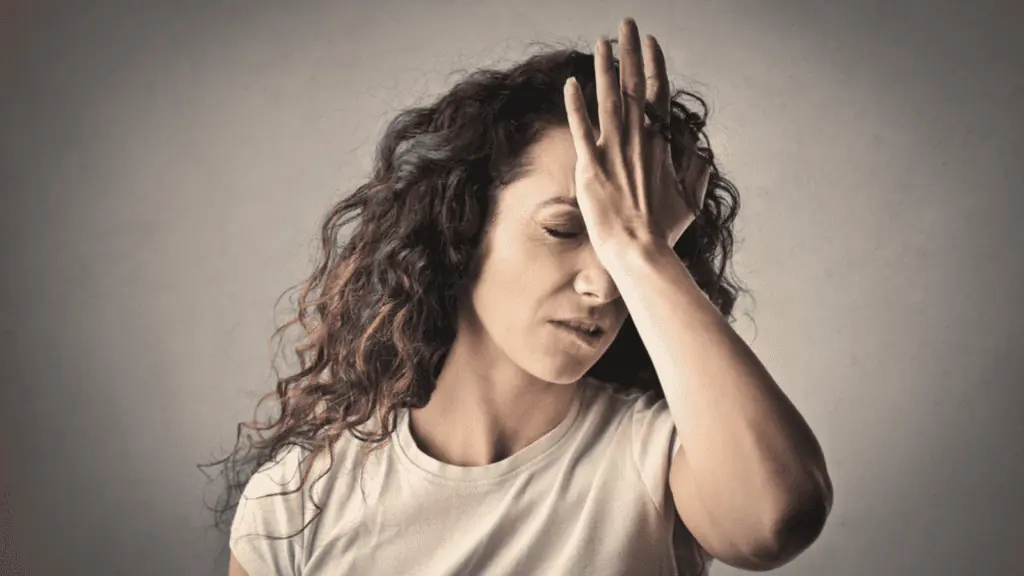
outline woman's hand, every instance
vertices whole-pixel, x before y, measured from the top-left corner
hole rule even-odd
[[[619,26],[620,78],[615,77],[610,45],[604,36],[598,41],[595,51],[595,71],[598,100],[599,137],[595,142],[595,131],[587,115],[582,94],[574,78],[565,85],[565,100],[569,123],[577,155],[575,181],[577,201],[591,242],[602,261],[618,250],[639,246],[672,247],[695,218],[703,203],[711,167],[697,152],[693,133],[681,145],[685,147],[686,188],[691,198],[688,204],[671,159],[670,143],[645,119],[645,100],[649,100],[663,121],[668,122],[670,111],[669,85],[663,54],[654,36],[647,36],[642,55],[638,30],[634,21],[628,18]]]

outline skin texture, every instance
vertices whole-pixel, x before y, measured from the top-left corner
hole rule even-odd
[[[485,237],[481,272],[459,314],[457,336],[430,400],[424,408],[411,410],[410,428],[422,450],[439,460],[461,466],[480,466],[499,461],[535,441],[566,418],[578,381],[610,346],[628,313],[608,272],[603,268],[587,238],[585,225],[577,209],[563,203],[546,201],[573,198],[576,152],[568,128],[549,129],[529,152],[530,169],[498,195],[495,221]],[[586,347],[550,324],[550,320],[591,315],[607,328],[599,347]],[[544,228],[568,233],[572,238],[554,238]]]
[[[652,238],[671,246],[695,217],[689,205],[699,206],[708,182],[709,166],[694,154],[687,164],[687,184],[696,196],[687,204],[668,154],[668,144],[645,122],[641,104],[647,91],[661,118],[669,115],[669,94],[664,59],[656,42],[650,37],[643,53],[654,73],[647,78],[634,66],[623,65],[624,85],[635,87],[638,99],[626,107],[626,122],[613,122],[615,115],[622,116],[622,98],[601,99],[602,126],[608,127],[606,136],[590,124],[571,91],[567,91],[567,110],[577,109],[576,137],[570,127],[549,129],[528,154],[531,170],[499,194],[496,221],[486,237],[483,270],[473,290],[471,302],[460,311],[456,340],[428,406],[411,412],[410,429],[423,450],[443,462],[475,467],[502,460],[554,428],[567,414],[578,380],[611,344],[629,313],[603,263],[602,247],[614,248],[627,240]],[[657,195],[658,218],[633,218],[630,206],[643,208],[638,196],[622,194],[632,188],[616,184],[592,168],[600,162],[611,165],[615,176],[626,176],[618,143],[627,141],[645,168],[637,173],[636,190]],[[586,348],[548,324],[553,318],[591,316],[607,328],[598,348]],[[599,90],[613,95],[619,84],[612,79],[611,48],[603,37],[595,48]],[[635,27],[623,29],[624,56],[640,53]],[[572,233],[572,238],[556,238],[545,232],[545,227]],[[603,192],[604,196],[577,195],[577,186]],[[556,198],[573,202],[547,203]]]
[[[462,466],[481,466],[505,459],[555,428],[567,415],[580,379],[612,344],[628,313],[619,292],[588,241],[586,228],[578,209],[559,201],[574,197],[575,148],[568,127],[549,129],[528,152],[530,168],[498,195],[495,220],[485,236],[481,270],[467,301],[461,302],[456,339],[425,408],[410,410],[410,431],[420,448],[439,461]],[[600,347],[586,347],[550,324],[550,320],[589,315],[606,327]],[[232,554],[228,576],[248,576]],[[571,238],[554,238],[546,229],[569,234]]]
[[[793,559],[817,538],[833,505],[832,486],[819,443],[801,415],[748,346],[705,296],[671,247],[699,211],[705,189],[697,187],[694,204],[677,201],[685,190],[663,184],[665,168],[651,151],[665,147],[658,136],[645,129],[644,106],[648,91],[654,100],[646,103],[664,115],[666,76],[657,41],[648,35],[643,55],[636,23],[627,18],[620,26],[621,66],[617,83],[607,40],[600,39],[594,51],[601,136],[595,135],[572,79],[566,84],[565,101],[578,160],[574,177],[580,210],[599,259],[618,286],[645,348],[649,353],[681,440],[681,447],[672,462],[668,483],[680,517],[706,552],[730,565],[753,570],[773,569]]]

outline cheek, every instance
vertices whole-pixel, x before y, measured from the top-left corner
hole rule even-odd
[[[487,309],[480,312],[498,320],[509,329],[514,330],[551,311],[545,307],[545,301],[551,297],[564,282],[566,265],[560,264],[548,248],[529,245],[520,240],[518,245],[495,246],[482,268],[476,291],[476,298],[480,306]]]

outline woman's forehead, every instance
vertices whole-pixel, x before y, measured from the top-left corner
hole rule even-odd
[[[570,133],[567,128],[554,128],[548,130],[526,153],[523,171],[520,178],[510,186],[516,188],[518,193],[514,195],[531,204],[546,203],[556,197],[570,197],[574,195],[574,181],[576,154]]]
[[[567,170],[571,173],[575,169],[576,155],[575,148],[570,131],[567,127],[548,128],[526,153],[531,165],[539,169],[559,174]]]

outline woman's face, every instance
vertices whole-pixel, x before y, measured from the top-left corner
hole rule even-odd
[[[617,335],[628,313],[611,277],[602,266],[589,242],[582,216],[573,204],[575,195],[574,176],[576,154],[568,128],[549,129],[527,155],[528,165],[522,177],[509,185],[497,196],[495,220],[484,239],[481,271],[472,289],[468,325],[460,326],[461,337],[474,341],[470,348],[485,362],[511,364],[545,382],[574,383],[602,356]],[[603,327],[603,333],[587,342],[556,322],[570,319],[587,318]]]

